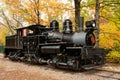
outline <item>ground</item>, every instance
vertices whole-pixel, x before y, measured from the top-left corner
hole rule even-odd
[[[108,63],[106,64],[102,67],[86,71],[82,72],[78,71],[78,72],[71,71],[69,70],[57,69],[53,67],[46,65],[34,65],[28,64],[21,62],[15,62],[11,61],[8,59],[3,58],[3,56],[4,55],[0,54],[0,80],[120,80],[120,64],[112,64]]]

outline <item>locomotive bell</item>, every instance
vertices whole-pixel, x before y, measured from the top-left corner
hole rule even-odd
[[[72,23],[70,19],[66,19],[63,23],[63,33],[71,33],[72,31]]]
[[[50,28],[53,28],[53,30],[58,30],[59,28],[59,24],[57,20],[52,20],[50,23]]]

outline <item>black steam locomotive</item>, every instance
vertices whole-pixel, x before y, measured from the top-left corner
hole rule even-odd
[[[59,25],[58,21],[55,20],[51,21],[50,26],[51,27],[47,27],[39,24],[40,25],[33,25],[26,27],[16,29],[16,35],[8,36],[6,38],[6,44],[4,53],[5,57],[9,58],[11,60],[16,61],[20,60],[21,61],[36,63],[43,64],[49,64],[56,67],[61,68],[66,68],[74,70],[89,69],[93,68],[97,66],[100,66],[104,64],[104,49],[102,48],[95,48],[94,46],[96,42],[94,32],[96,28],[95,26],[95,22],[94,20],[88,21],[86,23],[86,29],[83,31],[73,31],[73,28],[71,20],[68,19],[63,22],[63,30],[61,31],[59,31]]]

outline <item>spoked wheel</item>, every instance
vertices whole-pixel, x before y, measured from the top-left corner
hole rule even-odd
[[[17,55],[13,52],[10,52],[8,56],[9,59],[13,61],[16,61],[15,56]]]
[[[21,55],[20,51],[15,52],[17,51],[12,51],[14,52],[9,52],[8,58],[13,61],[17,61],[20,60]]]
[[[72,66],[68,67],[72,70],[75,71],[80,71],[81,69],[80,62],[77,60],[73,60],[73,62]]]

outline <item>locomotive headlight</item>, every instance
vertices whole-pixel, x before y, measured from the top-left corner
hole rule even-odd
[[[96,25],[96,23],[92,23],[92,26],[95,27]]]
[[[94,20],[90,20],[92,21],[86,21],[86,27],[89,28],[95,28],[96,26],[96,21]]]

